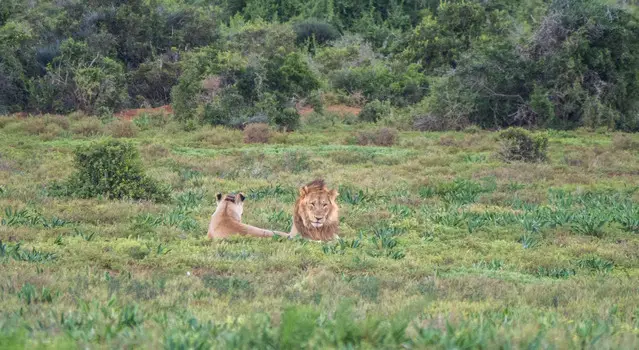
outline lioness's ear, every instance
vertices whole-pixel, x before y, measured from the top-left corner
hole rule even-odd
[[[308,187],[306,186],[299,188],[299,193],[300,197],[301,197],[305,196],[308,192]]]
[[[329,191],[329,194],[331,201],[335,202],[336,198],[339,196],[339,192],[338,194],[337,190],[334,189]]]
[[[239,200],[242,202],[244,201],[246,197],[245,196],[241,191],[238,195]]]
[[[217,193],[216,196],[217,202],[220,202],[222,198],[222,193]]]

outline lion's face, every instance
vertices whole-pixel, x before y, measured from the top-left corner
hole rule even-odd
[[[337,192],[334,190],[329,191],[322,189],[324,190],[315,191],[307,193],[302,202],[302,210],[304,213],[308,224],[313,227],[318,228],[322,227],[330,218],[330,215],[335,206],[335,200],[337,196]]]

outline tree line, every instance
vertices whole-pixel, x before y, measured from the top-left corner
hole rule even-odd
[[[565,129],[582,126],[611,128],[629,131],[639,131],[639,24],[635,4],[627,1],[571,0],[486,0],[482,1],[398,0],[321,0],[310,2],[299,0],[130,0],[4,0],[0,8],[0,115],[18,112],[63,114],[78,110],[97,115],[109,115],[125,108],[150,107],[172,104],[177,120],[235,126],[253,122],[267,122],[294,130],[299,118],[295,105],[310,104],[319,114],[327,100],[364,106],[363,118],[372,122],[384,117],[390,109],[405,115],[415,129],[428,130],[459,128],[472,123],[484,127],[528,126]]]

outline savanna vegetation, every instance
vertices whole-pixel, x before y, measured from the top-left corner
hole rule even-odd
[[[639,33],[636,4],[631,1],[565,0],[471,1],[397,0],[276,0],[216,1],[135,0],[131,1],[3,0],[0,6],[0,348],[147,348],[151,349],[270,348],[610,349],[639,347],[639,135]],[[244,222],[267,229],[289,232],[298,187],[320,177],[340,192],[340,240],[323,243],[278,237],[266,239],[236,237],[218,242],[205,238],[217,192],[245,192]],[[129,114],[131,108],[145,108],[140,114]]]
[[[639,343],[639,170],[638,135],[580,130],[537,133],[514,129],[501,134],[470,128],[462,132],[396,132],[389,140],[386,129],[339,124],[323,131],[303,120],[298,131],[289,134],[261,127],[243,131],[207,126],[184,132],[181,123],[143,114],[132,122],[137,135],[123,138],[110,126],[121,121],[101,121],[75,113],[64,120],[54,116],[2,119],[0,145],[0,344],[5,348],[107,347],[112,348],[418,348],[635,348]],[[205,236],[217,192],[245,191],[244,223],[288,232],[298,186],[320,176],[339,191],[341,240],[321,244],[303,240],[240,238],[212,242]],[[358,143],[363,136],[393,144]],[[127,176],[118,176],[121,167],[133,169]]]
[[[188,129],[199,123],[239,127],[251,123],[269,123],[290,131],[299,126],[298,108],[308,105],[321,116],[324,104],[341,103],[365,108],[359,119],[370,122],[384,121],[397,128],[425,130],[460,129],[472,123],[487,128],[525,125],[565,130],[583,126],[639,131],[638,77],[639,26],[633,1],[565,0],[498,0],[484,1],[390,0],[366,1],[324,0],[309,2],[297,0],[193,1],[156,0],[102,1],[4,0],[0,12],[0,113],[28,112],[65,114],[79,110],[92,115],[107,116],[122,109],[172,104],[176,117]]]

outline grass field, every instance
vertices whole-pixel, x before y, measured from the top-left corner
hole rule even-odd
[[[70,118],[0,118],[0,348],[301,348],[317,348],[598,349],[639,348],[639,136],[599,132],[550,132],[549,161],[537,164],[500,162],[494,155],[498,145],[494,133],[484,131],[436,133],[401,132],[395,147],[353,146],[353,133],[362,126],[305,127],[296,133],[276,134],[268,145],[243,144],[241,131],[207,127],[186,133],[177,124],[138,119],[139,131],[130,133],[150,177],[171,185],[173,200],[169,204],[52,197],[46,185],[73,173],[73,149],[108,135],[124,136],[129,129],[74,116]],[[325,244],[296,240],[236,238],[212,243],[205,236],[217,192],[244,191],[247,195],[243,221],[255,226],[287,231],[298,186],[318,177],[339,190],[341,241]]]

